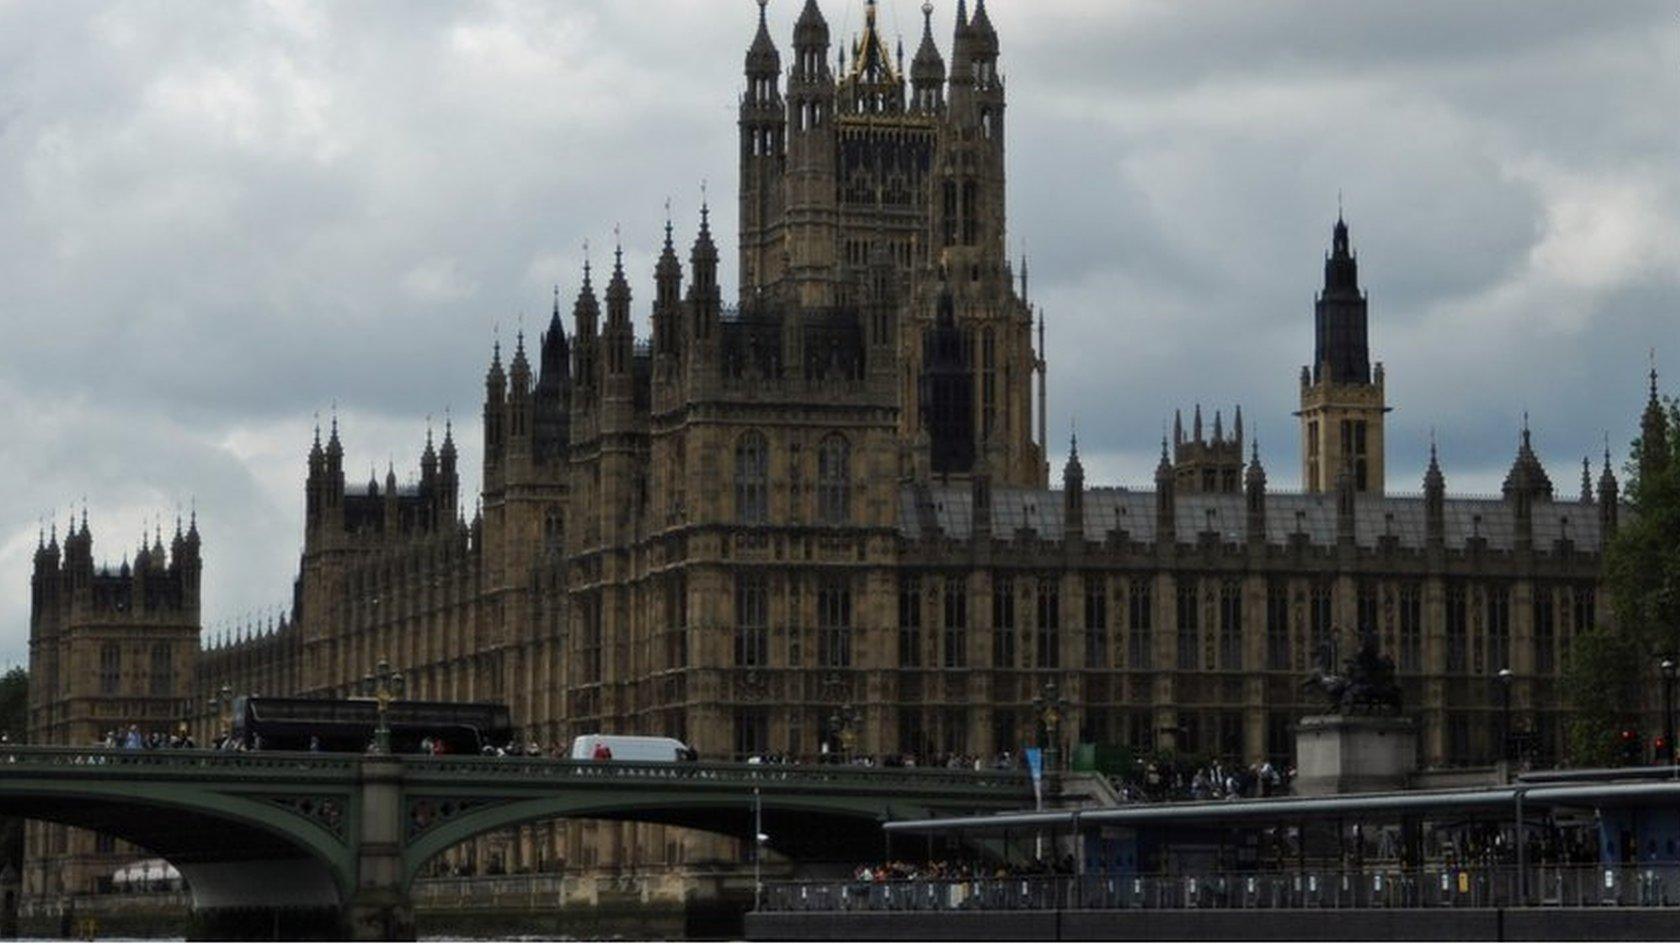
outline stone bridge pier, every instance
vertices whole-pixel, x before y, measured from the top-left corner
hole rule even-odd
[[[183,863],[178,866],[192,894],[196,935],[209,939],[344,939],[360,941],[413,941],[416,937],[415,913],[410,893],[410,869],[405,834],[404,763],[399,757],[356,758],[348,780],[340,824],[344,846],[340,869],[318,857],[264,858]]]
[[[410,894],[404,835],[403,763],[394,757],[366,759],[360,767],[360,825],[357,847],[355,886],[343,908],[343,929],[352,940],[407,941],[416,938],[415,914]]]

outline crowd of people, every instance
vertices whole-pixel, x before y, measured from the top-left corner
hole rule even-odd
[[[1254,763],[1246,767],[1217,759],[1199,764],[1183,760],[1141,759],[1131,770],[1112,779],[1123,800],[1128,802],[1195,801],[1279,796],[1289,793],[1295,770],[1280,768],[1268,760]]]
[[[124,731],[108,730],[103,739],[98,742],[96,747],[111,749],[145,750],[172,749],[182,750],[197,748],[196,743],[185,729],[172,734],[154,731],[149,733],[143,733],[138,726],[132,724]]]
[[[1073,875],[1077,869],[1070,854],[1059,860],[1036,860],[1023,864],[987,863],[975,860],[936,860],[920,863],[896,859],[877,864],[862,864],[854,872],[852,878],[855,882],[876,883],[911,881],[930,881],[963,882],[993,879],[1010,879]]]

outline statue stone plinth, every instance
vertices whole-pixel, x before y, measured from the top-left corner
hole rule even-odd
[[[1411,719],[1390,715],[1337,714],[1304,717],[1296,728],[1297,775],[1294,784],[1297,795],[1326,795],[1395,790],[1406,788],[1416,767],[1417,728]]]

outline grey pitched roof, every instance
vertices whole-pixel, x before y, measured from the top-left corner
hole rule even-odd
[[[927,536],[935,526],[947,537],[966,540],[972,532],[972,500],[967,485],[905,485],[901,492],[900,534],[913,541]],[[1426,545],[1426,510],[1422,496],[1359,496],[1356,500],[1356,545],[1374,548],[1391,535],[1400,547],[1420,549]],[[1091,541],[1103,540],[1111,530],[1122,529],[1132,541],[1153,542],[1156,537],[1156,493],[1113,488],[1096,488],[1085,491],[1085,533]],[[1013,538],[1024,528],[1041,540],[1057,542],[1064,538],[1062,490],[993,489],[992,535],[1002,539]],[[1287,544],[1295,533],[1306,533],[1309,544],[1327,546],[1336,544],[1336,503],[1334,495],[1272,492],[1267,494],[1267,543]],[[1491,550],[1509,550],[1515,542],[1514,506],[1501,499],[1448,497],[1444,503],[1445,546],[1463,550],[1474,536],[1484,539]],[[1195,494],[1177,496],[1175,513],[1176,539],[1183,544],[1195,543],[1202,532],[1217,532],[1222,542],[1239,543],[1247,541],[1246,504],[1241,494]],[[1535,547],[1545,549],[1566,536],[1583,550],[1599,550],[1602,536],[1596,507],[1573,501],[1535,502],[1533,536]]]

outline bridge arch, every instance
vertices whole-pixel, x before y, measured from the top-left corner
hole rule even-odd
[[[11,777],[0,779],[0,812],[33,820],[93,830],[134,844],[174,864],[186,878],[197,908],[255,904],[293,906],[338,905],[355,886],[355,859],[346,838],[355,825],[354,801],[350,794],[287,795],[248,789],[214,789],[185,782],[117,780],[109,782]]]
[[[570,789],[543,796],[488,802],[465,810],[434,825],[417,830],[412,818],[413,805],[422,799],[408,799],[410,837],[405,850],[406,882],[412,882],[427,862],[455,846],[496,831],[562,819],[626,821],[696,829],[721,834],[751,832],[754,800],[750,789],[736,793],[699,795],[678,791],[604,796],[599,789]],[[925,805],[897,803],[884,807],[878,799],[764,791],[761,800],[769,848],[784,852],[796,852],[799,841],[837,835],[824,827],[843,831],[838,835],[859,838],[860,831],[872,839],[880,824],[890,819],[933,817],[935,811]],[[796,815],[807,832],[802,834],[790,829]]]

